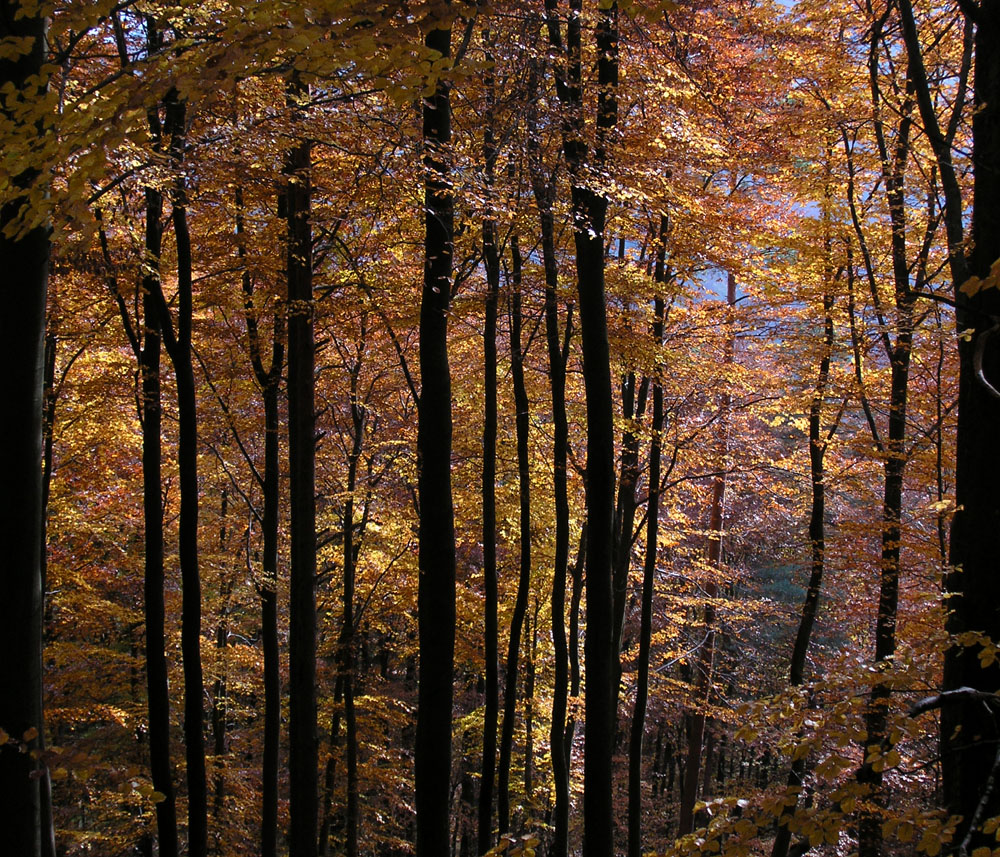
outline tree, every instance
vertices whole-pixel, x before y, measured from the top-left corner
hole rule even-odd
[[[43,830],[42,793],[48,786],[48,772],[29,754],[43,745],[42,682],[42,622],[44,597],[42,577],[42,392],[46,295],[49,267],[49,227],[34,206],[40,172],[28,158],[30,137],[44,133],[45,118],[38,106],[44,99],[46,86],[42,68],[46,51],[46,20],[37,10],[32,12],[16,0],[0,2],[0,45],[5,46],[0,63],[0,85],[11,90],[0,115],[7,151],[15,153],[15,171],[0,200],[0,262],[10,285],[7,296],[11,301],[0,321],[0,346],[5,367],[0,396],[16,419],[4,419],[0,441],[5,479],[0,517],[6,556],[2,578],[4,594],[0,608],[0,644],[5,655],[0,660],[0,729],[4,730],[0,750],[0,821],[8,847],[27,857],[43,854],[43,840],[51,839],[51,831]]]
[[[447,342],[447,325],[452,285],[452,258],[454,242],[454,211],[449,167],[450,123],[450,83],[441,76],[433,82],[434,92],[423,100],[423,125],[425,209],[424,277],[420,317],[420,394],[417,451],[418,462],[419,528],[419,685],[418,714],[414,753],[417,825],[416,857],[436,857],[448,853],[454,651],[455,647],[455,537],[451,482],[451,389]],[[439,22],[426,36],[425,46],[445,61],[451,56],[451,27]]]
[[[291,828],[288,839],[291,857],[309,857],[316,854],[318,783],[317,779],[316,670],[316,597],[314,352],[313,325],[311,198],[311,142],[303,138],[289,150],[286,162],[285,208],[287,223],[288,391],[289,472],[291,549],[290,585],[289,690],[290,711],[289,760]],[[308,95],[308,87],[294,76],[287,93],[293,110]]]
[[[1000,152],[1000,5],[993,0],[960,4],[966,46],[962,66],[952,72],[957,92],[950,110],[939,115],[927,63],[935,58],[926,28],[921,33],[911,0],[901,0],[899,6],[910,77],[924,130],[933,149],[940,175],[945,203],[945,221],[959,337],[959,389],[956,476],[956,508],[950,539],[950,572],[946,575],[948,648],[945,655],[943,689],[949,691],[965,687],[994,693],[1000,685],[1000,664],[978,657],[1000,637],[997,583],[992,564],[998,548],[1000,509],[994,488],[1000,475],[1000,455],[993,440],[993,428],[1000,417],[1000,400],[994,384],[1000,369],[1000,352],[990,343],[1000,309],[1000,293],[996,289],[996,249],[1000,244],[1000,215],[997,203],[1000,178],[993,166]],[[957,854],[990,841],[978,828],[982,821],[1000,814],[1000,794],[992,787],[995,765],[990,753],[982,753],[982,744],[998,734],[995,715],[988,707],[961,699],[942,708],[941,724],[943,792],[946,809],[961,817],[952,845]],[[965,205],[954,147],[965,104],[968,59],[974,55],[971,158],[973,174],[971,226],[966,232]]]

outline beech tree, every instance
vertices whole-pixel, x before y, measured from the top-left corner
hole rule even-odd
[[[33,208],[33,202],[44,189],[38,185],[40,175],[29,159],[31,133],[44,133],[48,118],[38,109],[45,96],[46,21],[39,12],[24,15],[19,2],[3,2],[0,6],[0,44],[8,48],[0,58],[0,85],[10,91],[0,115],[5,140],[14,156],[14,171],[8,175],[0,202],[0,262],[10,285],[5,290],[13,303],[3,312],[0,336],[6,366],[1,396],[17,419],[3,420],[2,444],[5,479],[2,506],[2,535],[7,551],[2,578],[5,594],[0,614],[0,640],[4,653],[0,682],[4,688],[0,705],[0,793],[0,819],[10,848],[29,857],[53,851],[42,842],[51,839],[51,831],[43,829],[43,793],[48,787],[47,771],[37,761],[38,749],[45,745],[42,706],[42,624],[44,596],[42,570],[42,390],[46,296],[49,268],[49,227]]]

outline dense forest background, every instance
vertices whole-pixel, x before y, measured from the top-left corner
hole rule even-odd
[[[401,855],[822,854],[994,854],[1000,819],[998,548],[1000,253],[1000,4],[995,0],[560,2],[125,0],[0,1],[0,155],[4,489],[0,709],[0,852],[22,855]]]

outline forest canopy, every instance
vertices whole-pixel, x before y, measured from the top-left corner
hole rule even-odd
[[[0,363],[2,494],[0,513],[0,851],[26,857],[93,855],[398,855],[725,855],[994,856],[1000,848],[1000,444],[1000,0],[599,0],[200,0],[0,0]]]

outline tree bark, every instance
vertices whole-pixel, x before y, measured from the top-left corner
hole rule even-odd
[[[533,192],[539,215],[545,286],[545,325],[553,420],[553,488],[555,519],[555,535],[551,605],[554,679],[549,739],[555,796],[551,857],[567,857],[569,820],[569,758],[566,723],[569,661],[566,633],[566,592],[569,546],[569,511],[567,486],[568,426],[565,396],[566,358],[561,336],[558,306],[558,263],[555,250],[555,229],[552,208],[555,187],[542,173],[535,126],[533,122],[529,127],[529,160]],[[571,314],[565,323],[567,344],[571,329]]]
[[[493,804],[496,773],[497,733],[499,698],[498,589],[496,547],[496,472],[497,416],[497,332],[500,268],[497,226],[492,210],[488,210],[483,223],[483,255],[487,284],[483,338],[484,342],[484,405],[482,495],[482,525],[484,600],[485,705],[482,743],[483,751],[478,810],[477,854],[484,855],[493,846]],[[492,59],[488,54],[485,75],[487,104],[483,147],[488,194],[493,186],[497,149],[495,139],[495,84],[492,69]],[[488,30],[483,40],[489,45],[491,38]]]
[[[451,389],[447,342],[447,319],[451,294],[454,227],[453,194],[450,179],[450,86],[439,78],[433,94],[423,100],[423,130],[425,181],[425,266],[419,328],[421,383],[417,448],[419,508],[419,577],[418,600],[419,662],[418,712],[415,751],[416,857],[440,857],[450,852],[449,817],[455,618],[456,571],[454,513],[451,488],[451,446],[452,434]],[[426,47],[450,58],[451,27],[437,27],[426,35]]]
[[[499,772],[497,793],[498,813],[498,827],[501,837],[510,827],[509,787],[514,727],[517,711],[517,689],[519,673],[519,654],[528,602],[531,565],[531,501],[528,438],[529,420],[529,403],[525,386],[522,345],[521,274],[521,258],[516,235],[511,239],[512,263],[512,289],[510,299],[510,336],[511,370],[515,402],[518,475],[520,551],[518,587],[510,627],[504,689],[504,706],[500,742]]]
[[[311,187],[311,144],[305,139],[292,146],[286,157],[288,356],[288,403],[290,519],[289,704],[290,857],[314,857],[317,848],[318,752],[316,700],[316,615],[315,592],[316,564],[315,497],[314,337],[314,305],[312,292]],[[290,99],[293,103],[307,91],[297,78],[290,85]]]
[[[5,554],[0,581],[3,591],[0,607],[0,725],[15,740],[0,747],[0,821],[5,846],[14,854],[36,857],[43,852],[43,840],[51,840],[51,830],[43,830],[43,788],[47,787],[47,772],[26,750],[38,750],[43,744],[42,632],[44,605],[42,570],[42,404],[45,310],[50,248],[48,225],[39,225],[12,237],[4,231],[13,226],[23,205],[29,206],[26,190],[39,176],[38,170],[29,169],[11,178],[14,192],[0,211],[0,267],[10,285],[4,292],[8,302],[0,316],[0,355],[4,368],[0,393],[7,415],[0,423],[0,446],[6,483],[0,494],[0,534]],[[46,24],[40,15],[13,18],[21,4],[5,0],[0,3],[0,41],[18,37],[32,40],[30,51],[18,57],[0,59],[0,83],[11,86],[30,104],[45,91],[29,86],[29,77],[40,74],[46,51]],[[4,107],[5,120],[13,118]]]
[[[179,430],[177,459],[180,487],[180,506],[178,546],[182,586],[182,614],[181,643],[184,686],[184,730],[188,793],[188,847],[191,857],[204,857],[207,853],[207,788],[204,737],[204,683],[200,651],[201,637],[201,592],[198,553],[198,508],[199,500],[196,396],[191,347],[191,329],[193,317],[193,277],[191,244],[186,215],[186,192],[184,177],[178,174],[171,190],[172,216],[177,254],[178,315],[176,333],[158,278],[154,295],[160,316],[160,331],[175,371]],[[186,109],[173,90],[166,99],[166,129],[171,136],[170,154],[176,168],[180,169],[184,156]]]
[[[243,193],[239,186],[236,191],[236,229],[238,254],[243,269],[241,277],[249,351],[255,378],[262,394],[264,409],[264,452],[262,536],[264,549],[261,557],[262,579],[257,589],[261,603],[261,634],[262,638],[265,706],[264,717],[264,741],[262,755],[261,831],[261,857],[277,857],[278,791],[278,756],[280,737],[280,663],[277,614],[277,568],[280,503],[279,422],[279,392],[284,359],[285,322],[281,310],[274,313],[270,365],[264,368],[252,279],[246,267],[246,250]]]
[[[642,759],[648,689],[652,618],[652,606],[657,565],[661,434],[663,427],[663,391],[658,374],[653,383],[653,394],[648,479],[648,495],[646,521],[646,540],[643,571],[639,647],[637,664],[636,693],[630,730],[628,786],[628,857],[641,857],[642,807]],[[656,282],[663,283],[665,278],[665,246],[667,227],[667,217],[661,216],[655,274]],[[663,297],[657,297],[654,304],[653,338],[655,348],[661,348],[663,339],[665,306]]]

